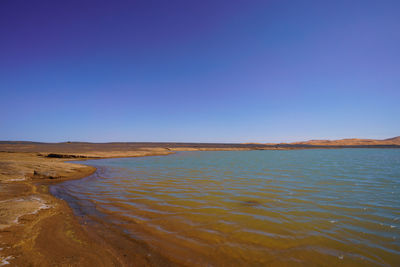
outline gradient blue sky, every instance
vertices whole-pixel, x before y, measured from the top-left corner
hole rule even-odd
[[[65,141],[91,141],[96,142],[119,141],[268,142],[354,137],[367,138],[386,138],[400,135],[400,1],[190,1],[35,1],[1,0],[0,5],[0,140]]]

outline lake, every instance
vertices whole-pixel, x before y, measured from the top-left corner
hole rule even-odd
[[[190,266],[283,266],[287,265],[322,266],[400,266],[400,149],[310,149],[308,150],[220,151],[183,152],[167,156],[91,160],[80,163],[97,167],[98,171],[93,175],[83,179],[68,181],[52,186],[50,191],[56,196],[66,200],[77,215],[89,222],[102,222],[104,229],[117,229],[130,239],[139,240],[173,263]]]

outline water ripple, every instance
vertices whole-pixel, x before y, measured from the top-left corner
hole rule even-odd
[[[255,266],[288,264],[293,265],[307,265],[396,266],[400,261],[400,150],[388,149],[337,149],[327,150],[212,152],[180,153],[166,157],[155,157],[85,161],[98,168],[96,174],[85,179],[70,181],[54,186],[58,195],[66,199],[79,214],[91,214],[123,228],[135,238],[140,238],[169,257],[183,264],[195,266],[237,266],[250,265]]]

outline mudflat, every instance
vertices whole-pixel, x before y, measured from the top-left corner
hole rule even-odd
[[[68,161],[85,158],[124,157],[171,154],[167,149],[139,149],[128,151],[118,151],[92,149],[84,149],[72,151],[61,145],[50,150],[40,145],[33,148],[38,152],[14,152],[16,151],[33,149],[15,144],[8,147],[9,152],[0,152],[0,265],[31,266],[121,266],[128,265],[128,261],[134,262],[140,265],[153,265],[146,260],[146,254],[139,250],[136,256],[134,250],[128,260],[118,253],[112,246],[91,236],[80,224],[67,203],[52,196],[48,191],[48,185],[69,179],[78,179],[90,175],[96,170],[92,167],[73,163]],[[63,151],[68,151],[64,154],[55,154]]]

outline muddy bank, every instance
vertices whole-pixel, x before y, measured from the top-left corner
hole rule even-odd
[[[158,155],[164,155],[172,153],[166,150],[158,151],[146,150],[125,152],[111,151],[107,152],[99,151],[87,153],[83,156],[78,153],[74,156],[68,157],[58,157],[50,156],[42,151],[36,153],[0,152],[0,266],[129,266],[133,263],[143,266],[162,265],[162,258],[158,263],[148,259],[146,249],[137,244],[136,250],[122,253],[118,248],[119,240],[105,242],[102,238],[91,233],[81,225],[66,202],[52,196],[48,190],[48,185],[71,179],[79,179],[94,173],[95,168],[88,166],[68,162],[68,160],[87,158]]]

